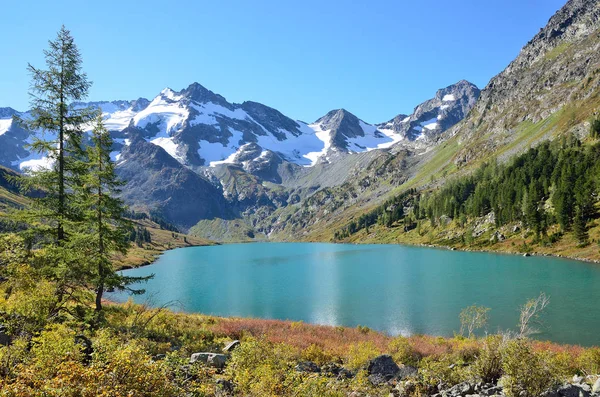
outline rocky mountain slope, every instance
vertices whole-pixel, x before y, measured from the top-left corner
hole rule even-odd
[[[434,98],[415,108],[414,114],[401,117],[407,120],[396,127],[393,121],[377,125],[367,123],[344,109],[334,110],[310,124],[294,120],[267,106],[254,102],[235,104],[196,83],[178,92],[167,88],[151,100],[75,103],[77,107],[92,106],[101,109],[105,122],[115,141],[111,156],[116,161],[118,173],[127,183],[124,189],[124,198],[134,209],[153,212],[185,230],[203,220],[223,224],[232,221],[251,230],[276,210],[297,204],[321,189],[342,184],[383,152],[399,146],[422,151],[429,149],[443,132],[462,119],[478,98],[479,90],[468,82],[462,81],[437,92]],[[0,110],[0,164],[18,171],[48,165],[44,155],[31,152],[26,145],[32,141],[32,134],[13,121],[12,116],[28,117],[28,113],[5,108]],[[260,227],[255,231],[259,234],[269,228]]]
[[[598,109],[598,96],[600,64],[600,4],[595,0],[569,0],[549,21],[532,40],[525,45],[516,59],[503,71],[492,79],[482,92],[474,110],[464,122],[454,128],[453,133],[459,136],[459,142],[465,145],[455,159],[456,164],[460,166],[492,153],[501,154],[505,149],[523,145],[523,141],[538,141],[569,130],[581,135],[587,130],[587,121]]]
[[[503,71],[492,79],[482,92],[478,101],[465,118],[438,138],[439,143],[423,156],[414,156],[407,173],[408,179],[398,188],[388,190],[394,194],[411,188],[434,189],[454,175],[470,173],[483,162],[494,158],[505,161],[546,140],[572,134],[585,139],[590,129],[590,119],[597,118],[600,107],[600,3],[595,0],[569,0],[549,21],[532,40],[525,45],[516,59]],[[332,229],[348,224],[384,200],[388,195],[370,195],[362,193],[348,205],[342,198],[358,188],[356,183],[351,186],[341,186],[328,200],[332,202],[344,202],[335,211],[329,211],[321,204],[301,208],[303,223],[311,225],[305,239],[330,239]],[[378,166],[373,172],[365,171],[358,180],[367,179],[380,172]],[[296,231],[284,235],[299,236]],[[380,241],[388,240],[385,236],[378,236]],[[397,161],[394,156],[390,161]]]

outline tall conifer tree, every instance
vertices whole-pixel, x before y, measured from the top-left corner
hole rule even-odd
[[[24,190],[36,192],[30,206],[13,214],[14,221],[26,225],[22,232],[29,246],[43,253],[43,259],[33,264],[43,277],[54,282],[56,300],[49,312],[50,319],[70,309],[67,304],[68,300],[85,306],[86,294],[82,286],[86,285],[88,278],[84,270],[86,260],[79,245],[80,241],[76,237],[84,219],[81,207],[77,205],[77,190],[82,178],[82,162],[85,155],[82,145],[83,132],[98,112],[94,109],[75,107],[72,103],[86,98],[91,83],[82,69],[81,55],[69,31],[63,26],[44,52],[46,68],[37,68],[30,64],[28,68],[31,75],[30,97],[32,110],[28,115],[18,120],[35,134],[31,149],[44,155],[42,162],[28,170],[26,176],[19,178]]]
[[[129,246],[129,238],[130,222],[124,218],[126,209],[122,201],[117,197],[121,183],[117,178],[114,164],[109,156],[114,142],[103,124],[102,117],[98,115],[92,134],[92,144],[87,148],[85,161],[82,165],[83,173],[81,186],[78,190],[80,199],[78,203],[85,215],[82,232],[78,237],[87,242],[86,247],[89,251],[88,259],[89,267],[88,273],[90,278],[89,282],[95,291],[95,309],[98,314],[102,309],[102,298],[105,290],[116,289],[126,289],[134,293],[142,293],[144,290],[136,290],[128,288],[131,284],[147,280],[150,277],[127,277],[117,273],[113,268],[111,257],[116,252],[125,253]]]
[[[69,224],[77,221],[79,216],[72,205],[73,186],[77,184],[79,171],[76,166],[78,158],[84,153],[81,147],[84,126],[89,125],[97,113],[94,109],[73,107],[72,103],[86,98],[91,84],[82,70],[82,61],[80,53],[69,31],[63,25],[54,40],[49,42],[49,49],[44,50],[46,69],[37,68],[29,63],[28,68],[32,78],[30,92],[32,109],[29,117],[22,120],[27,127],[38,134],[31,145],[31,149],[45,155],[44,161],[40,165],[30,169],[30,177],[23,180],[26,187],[39,189],[44,192],[42,198],[36,200],[35,210],[29,213],[30,223],[40,225],[40,219],[56,244],[62,244],[68,237]]]

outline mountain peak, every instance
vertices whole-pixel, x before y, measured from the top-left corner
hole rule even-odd
[[[355,115],[343,108],[335,109],[330,111],[315,122],[315,124],[322,124],[339,123],[346,118],[350,118],[352,122],[358,122],[358,118]]]
[[[478,98],[480,90],[476,85],[466,80],[461,80],[454,84],[448,86],[437,91],[436,98],[441,100],[444,102],[457,100],[461,98],[467,99],[469,102],[472,98],[474,102]]]
[[[19,112],[14,109],[10,107],[0,107],[0,118],[7,118],[11,117]]]
[[[179,92],[179,94],[189,99],[199,103],[206,103],[211,102],[230,108],[231,106],[224,97],[211,91],[200,84],[195,82],[191,84],[185,89]]]

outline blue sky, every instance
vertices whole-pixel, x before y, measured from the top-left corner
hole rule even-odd
[[[89,100],[135,99],[140,96],[151,98],[167,86],[179,91],[195,81],[235,102],[253,100],[274,107],[293,118],[311,122],[332,109],[343,107],[370,123],[386,121],[399,113],[410,113],[417,104],[433,96],[436,90],[465,78],[482,87],[508,64],[566,0],[430,0],[408,1],[395,0],[346,1],[306,0],[302,1],[260,0],[164,1],[69,1],[21,0],[4,2],[0,27],[3,58],[0,62],[0,107],[9,106],[22,111],[28,107],[29,76],[26,71],[27,62],[43,67],[43,51],[63,23],[71,30],[83,55],[84,69],[94,84],[90,92]]]

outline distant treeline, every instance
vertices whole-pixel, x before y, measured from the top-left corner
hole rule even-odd
[[[500,226],[513,222],[521,222],[532,230],[539,237],[545,236],[549,226],[559,224],[561,231],[573,230],[581,244],[587,243],[587,221],[596,216],[595,204],[598,200],[598,180],[600,176],[600,144],[584,145],[574,136],[570,135],[551,142],[545,142],[521,155],[508,164],[498,164],[495,160],[484,163],[471,175],[450,180],[440,189],[430,192],[418,192],[410,190],[388,201],[374,210],[362,216],[335,234],[336,239],[344,238],[376,223],[389,227],[401,221],[408,227],[418,221],[428,219],[435,226],[442,217],[457,219],[463,227],[469,218],[482,217],[494,211],[496,226]]]

